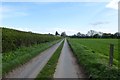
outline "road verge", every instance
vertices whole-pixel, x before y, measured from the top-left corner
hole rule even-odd
[[[36,56],[42,52],[50,47],[60,41],[54,41],[52,42],[42,43],[42,44],[30,46],[31,47],[23,47],[15,51],[10,52],[5,55],[3,55],[2,62],[2,67],[3,65],[2,70],[2,76],[5,77],[3,76],[8,75],[6,74],[14,69],[16,69],[16,68],[21,66]]]
[[[42,78],[42,80],[44,80],[48,79],[53,78],[53,77],[57,63],[62,49],[64,42],[64,40],[59,47],[57,49],[50,59],[47,63],[42,70],[42,72],[41,70],[36,79],[36,80],[40,80],[38,79]]]

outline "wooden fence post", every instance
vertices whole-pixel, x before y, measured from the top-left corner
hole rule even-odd
[[[109,66],[112,66],[113,62],[113,58],[114,48],[114,44],[110,44],[110,48],[109,59]]]

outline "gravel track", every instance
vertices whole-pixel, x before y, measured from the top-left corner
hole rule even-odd
[[[17,68],[11,72],[10,72],[4,77],[7,78],[36,78],[36,77],[45,65],[56,50],[58,48],[62,41],[54,45],[48,49],[44,51],[34,58],[30,60],[30,61],[23,65]]]
[[[86,77],[82,68],[83,67],[78,66],[76,59],[73,55],[73,54],[68,44],[66,38],[64,44],[62,51],[61,50],[61,54],[58,62],[58,64],[56,68],[55,75],[54,73],[54,78],[86,78]]]

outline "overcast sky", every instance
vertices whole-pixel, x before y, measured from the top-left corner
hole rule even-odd
[[[69,35],[76,34],[77,32],[86,33],[90,30],[94,30],[103,32],[107,32],[114,33],[118,31],[118,6],[117,4],[118,0],[111,0],[113,1],[105,2],[2,2],[2,4],[0,7],[0,13],[1,13],[0,17],[1,21],[0,26],[5,27],[21,30],[26,31],[30,31],[38,33],[43,33],[43,34],[47,33],[51,33],[54,34],[56,30],[57,31],[60,33],[64,31]]]

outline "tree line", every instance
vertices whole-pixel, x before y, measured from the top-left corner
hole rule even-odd
[[[120,32],[117,32],[113,34],[112,33],[108,33],[98,32],[94,30],[90,30],[90,32],[89,30],[87,34],[83,34],[79,32],[78,33],[71,36],[68,37],[75,38],[120,38]]]
[[[94,30],[91,30],[86,33],[88,34],[83,34],[79,32],[76,34],[69,36],[64,32],[63,32],[60,34],[56,31],[55,35],[60,36],[66,37],[67,36],[73,38],[120,38],[120,32],[117,32],[113,34],[112,33],[108,33],[98,32]]]

